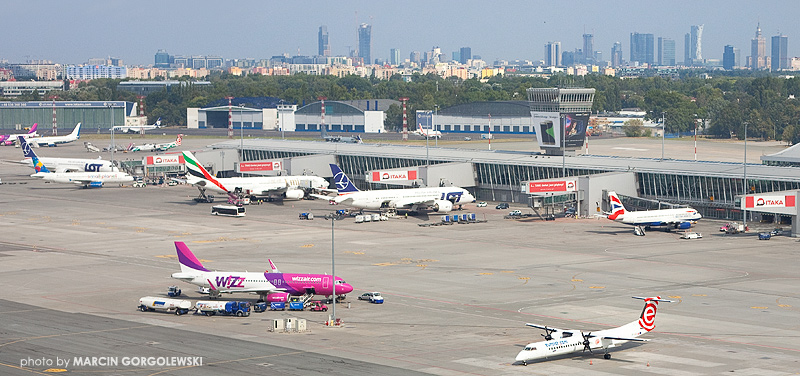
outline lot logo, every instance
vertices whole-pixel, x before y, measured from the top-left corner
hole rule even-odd
[[[461,191],[456,191],[458,192],[442,193],[441,200],[445,200],[453,202],[458,202],[460,201],[463,194],[463,192]]]
[[[91,164],[87,163],[84,167],[85,172],[99,172],[101,167],[102,167],[102,164]]]
[[[345,191],[350,186],[350,182],[346,175],[342,172],[340,171],[334,176],[334,180],[338,190],[341,191]]]

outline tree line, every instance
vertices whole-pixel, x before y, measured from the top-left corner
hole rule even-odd
[[[202,107],[226,97],[276,97],[293,104],[312,103],[320,95],[332,100],[392,99],[409,97],[408,110],[411,125],[416,110],[430,110],[473,102],[527,100],[526,88],[560,87],[566,80],[572,85],[597,89],[592,112],[617,112],[624,108],[639,108],[646,111],[648,120],[665,118],[668,133],[693,131],[696,124],[705,124],[704,134],[710,137],[743,139],[746,125],[748,137],[769,140],[782,140],[792,144],[800,142],[800,78],[784,78],[757,72],[747,75],[740,72],[707,78],[700,77],[689,71],[681,74],[680,78],[646,77],[628,79],[599,75],[577,77],[556,75],[546,78],[514,75],[496,76],[487,80],[443,78],[433,74],[414,74],[408,82],[398,74],[387,80],[349,75],[344,77],[304,75],[280,76],[246,75],[236,76],[217,72],[208,78],[212,85],[199,86],[182,85],[148,95],[145,100],[147,114],[152,117],[161,117],[167,125],[185,125],[187,107]],[[136,94],[118,89],[119,79],[98,79],[82,83],[63,92],[48,92],[47,96],[56,95],[62,100],[115,100],[136,101]],[[386,128],[392,132],[402,128],[402,109],[394,104],[387,111]],[[48,100],[35,92],[19,97],[14,100]]]

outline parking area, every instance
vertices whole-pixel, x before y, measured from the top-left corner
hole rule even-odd
[[[590,372],[594,374],[793,374],[800,366],[800,306],[797,239],[777,235],[768,242],[759,241],[757,223],[745,234],[731,235],[718,231],[724,222],[703,220],[691,229],[703,238],[686,240],[677,232],[648,231],[647,236],[633,236],[631,227],[601,219],[504,219],[512,211],[531,212],[524,204],[511,203],[508,209],[495,209],[496,201],[450,214],[472,213],[486,222],[421,228],[421,224],[441,221],[441,213],[359,223],[350,217],[332,223],[322,217],[340,208],[322,200],[274,202],[248,206],[246,217],[210,216],[210,204],[195,203],[196,189],[185,185],[90,189],[33,181],[24,167],[0,161],[0,177],[5,184],[0,185],[0,215],[5,235],[0,244],[0,300],[0,326],[15,328],[0,335],[0,366],[11,374],[29,374],[15,366],[28,352],[49,357],[100,356],[145,356],[155,352],[149,341],[176,352],[184,345],[199,356],[249,372],[275,372],[290,374],[292,364],[306,366],[310,373],[350,374],[418,372],[441,375],[573,374]],[[169,276],[179,270],[173,241],[184,241],[210,270],[267,270],[270,257],[284,273],[330,273],[332,252],[337,274],[357,289],[335,309],[344,326],[334,329],[323,325],[329,312],[268,311],[245,317],[180,316],[135,310],[139,297],[165,295],[168,285],[181,284]],[[677,301],[659,306],[656,329],[644,337],[653,341],[616,348],[610,361],[599,355],[579,354],[523,367],[512,365],[515,354],[527,343],[540,340],[541,331],[523,326],[526,322],[595,331],[635,321],[643,307],[631,297],[656,295]],[[268,333],[271,318],[304,317],[311,331],[301,334]],[[240,353],[195,345],[216,340],[225,345],[244,343]],[[205,374],[215,372],[211,366],[171,370],[170,374]],[[386,303],[376,305],[356,298],[366,292],[380,292]],[[100,369],[125,374],[152,374],[162,369]],[[18,148],[0,148],[0,160],[17,160]],[[189,284],[182,285],[187,300],[205,299]],[[246,360],[270,353],[285,360]],[[76,146],[47,150],[78,154]],[[298,220],[299,213],[314,213],[313,220]],[[257,297],[245,295],[233,298],[255,301]],[[73,333],[54,341],[45,337]],[[28,311],[36,320],[23,319]]]

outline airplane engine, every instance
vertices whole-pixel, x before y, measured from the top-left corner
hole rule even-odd
[[[438,200],[436,201],[435,201],[432,207],[435,212],[441,212],[445,213],[451,211],[453,207],[453,203],[449,201],[442,200]]]
[[[287,293],[269,293],[271,294],[267,294],[267,299],[265,299],[269,302],[287,302],[291,294]]]
[[[103,186],[103,182],[92,182],[87,186],[92,187],[99,188]]]
[[[680,229],[688,229],[691,227],[691,223],[689,222],[681,222],[675,226],[677,227],[675,228]]]
[[[290,199],[300,200],[301,199],[305,196],[305,192],[303,190],[297,189],[289,189],[284,194],[285,198]]]

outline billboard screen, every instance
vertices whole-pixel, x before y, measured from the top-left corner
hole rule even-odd
[[[432,111],[425,111],[418,110],[416,113],[416,119],[417,129],[432,129],[433,122],[432,121]]]
[[[145,158],[144,165],[176,165],[183,164],[184,160],[183,155],[179,154],[177,155],[149,156]]]
[[[375,182],[400,181],[408,181],[417,179],[417,170],[389,170],[387,171],[372,171],[370,175],[371,177],[371,182]]]
[[[531,181],[525,182],[523,192],[530,194],[541,193],[548,193],[569,192],[576,191],[577,187],[577,180],[558,180],[556,181]]]
[[[581,148],[584,144],[587,128],[589,121],[589,112],[585,113],[565,113],[561,114],[561,124],[562,128],[566,133],[566,139],[564,142],[564,146],[568,148]]]
[[[540,147],[556,147],[560,146],[560,136],[558,132],[560,128],[560,122],[559,113],[555,112],[531,112],[533,126],[534,126],[538,141]]]
[[[239,172],[253,172],[274,171],[278,171],[282,170],[282,161],[263,161],[261,162],[242,162],[238,163],[238,168]]]

